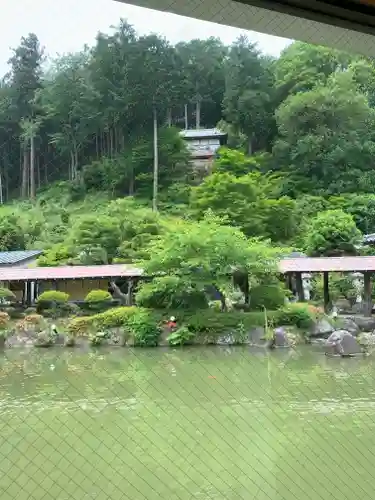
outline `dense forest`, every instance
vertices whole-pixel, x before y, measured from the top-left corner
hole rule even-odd
[[[189,225],[191,236],[200,224],[229,225],[239,229],[244,236],[274,247],[303,250],[313,255],[357,253],[362,233],[375,231],[375,66],[373,61],[331,49],[297,42],[285,49],[278,59],[267,57],[245,37],[241,37],[230,46],[226,46],[218,39],[194,40],[173,45],[159,35],[138,36],[133,27],[122,21],[110,35],[99,34],[93,47],[46,62],[37,36],[29,33],[14,51],[0,88],[0,202],[0,245],[1,249],[42,248],[47,252],[40,260],[41,265],[95,261],[135,261],[148,257],[150,245],[160,236],[182,234]],[[187,149],[178,132],[187,122],[190,127],[219,127],[228,132],[228,147],[221,150],[210,174],[202,177],[192,167]],[[153,159],[153,118],[156,114],[158,124],[159,174],[159,213],[151,211]]]

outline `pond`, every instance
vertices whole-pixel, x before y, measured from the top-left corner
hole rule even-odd
[[[134,350],[118,349],[87,352],[59,350],[10,350],[0,356],[0,492],[2,500],[167,499],[244,499],[273,500],[372,499],[374,490],[375,440],[375,368],[372,358],[331,359],[306,347],[296,351],[276,351],[271,353],[247,348],[215,348]]]

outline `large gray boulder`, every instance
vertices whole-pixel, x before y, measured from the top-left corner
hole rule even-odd
[[[327,340],[325,346],[325,351],[326,355],[341,356],[345,357],[348,356],[354,356],[363,352],[361,346],[358,342],[356,338],[349,332],[345,330],[338,330],[331,334]]]
[[[351,316],[350,319],[353,320],[361,331],[368,332],[375,330],[375,317],[367,317],[359,315],[357,316]]]
[[[339,317],[337,320],[337,324],[339,325],[340,329],[345,330],[352,334],[353,336],[357,336],[360,332],[360,328],[356,322],[354,321],[352,317]]]
[[[313,337],[323,337],[327,338],[330,334],[334,332],[335,329],[333,325],[326,318],[322,318],[317,321],[311,329],[310,332],[310,336]]]

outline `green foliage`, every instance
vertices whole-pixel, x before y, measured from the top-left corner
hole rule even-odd
[[[241,177],[255,171],[264,171],[270,161],[269,155],[263,153],[251,156],[246,155],[243,151],[224,147],[220,149],[219,157],[215,161],[213,167],[213,173],[229,173],[237,177]]]
[[[103,330],[107,330],[111,328],[121,327],[127,324],[130,318],[137,313],[139,309],[135,307],[117,307],[119,308],[114,308],[91,317],[91,321],[98,329]]]
[[[171,333],[167,338],[169,345],[174,346],[178,346],[191,344],[195,336],[194,333],[190,332],[188,328],[184,326],[178,328],[175,332]]]
[[[155,321],[155,319],[149,311],[140,309],[127,319],[126,326],[133,336],[135,346],[146,347],[153,347],[158,345],[161,332],[161,328]]]
[[[274,284],[261,284],[252,288],[250,292],[250,303],[251,309],[255,309],[262,310],[265,308],[268,310],[275,310],[283,306],[285,302],[286,295],[286,291],[284,287],[279,282]]]
[[[350,274],[346,275],[337,273],[331,273],[329,280],[329,292],[331,301],[335,301],[344,298],[350,302],[354,302],[357,295],[353,282],[353,278]],[[323,278],[320,276],[315,276],[312,282],[312,292],[314,300],[318,302],[323,303],[324,295],[323,286]]]
[[[25,235],[22,227],[21,227],[19,218],[13,214],[9,214],[0,209],[0,251],[6,251],[23,250],[25,247]]]
[[[0,287],[0,301],[5,301],[10,302],[15,300],[15,295],[12,291],[7,288]]]
[[[353,217],[349,214],[344,213],[342,210],[329,210],[319,214],[311,220],[310,227],[305,239],[305,247],[308,254],[312,256],[319,256],[323,255],[328,256],[353,255],[357,253],[357,246],[361,240],[361,234],[355,224]]]
[[[282,179],[272,175],[263,175],[258,172],[254,172],[238,177],[226,172],[222,173],[217,172],[205,178],[201,185],[192,190],[191,205],[196,214],[200,217],[210,208],[217,216],[240,228],[248,236],[263,236],[268,237],[275,241],[288,241],[297,233],[296,205],[294,200],[286,197],[278,197],[282,186]]]
[[[256,240],[250,241],[236,228],[221,225],[218,219],[209,214],[201,221],[196,223],[184,222],[179,222],[172,231],[152,242],[149,248],[149,260],[144,263],[146,275],[155,276],[166,274],[183,278],[184,285],[190,287],[199,292],[204,292],[207,286],[214,286],[219,290],[226,290],[230,288],[231,277],[236,269],[248,275],[253,283],[266,273],[271,275],[277,272],[277,259],[281,249],[273,248],[266,242]]]
[[[195,308],[202,309],[208,306],[207,299],[204,291],[198,289],[192,284],[178,276],[164,276],[155,279],[150,282],[141,283],[136,295],[136,301],[139,306],[147,308],[162,309],[193,309]]]
[[[375,151],[372,133],[374,118],[374,112],[365,96],[359,92],[351,72],[333,73],[326,86],[319,85],[308,91],[298,93],[287,98],[280,106],[276,114],[279,136],[273,152],[278,167],[290,175],[289,193],[296,195],[301,192],[335,194],[345,192],[372,192],[375,185],[375,178],[372,167],[372,159]]]
[[[107,259],[112,260],[115,255],[121,240],[121,233],[118,221],[106,215],[99,216],[89,215],[80,220],[74,230],[73,242],[79,248],[86,257],[87,263],[96,264],[106,263]]]
[[[109,302],[113,299],[111,295],[108,291],[99,289],[97,290],[92,290],[87,294],[85,298],[85,302],[91,303],[104,302]]]
[[[277,317],[277,321],[279,325],[288,326],[288,325],[295,326],[300,329],[308,329],[312,327],[317,318],[319,311],[311,305],[302,303],[291,303],[284,306],[278,313]]]
[[[53,290],[49,290],[40,294],[37,300],[38,304],[43,303],[50,303],[63,304],[69,301],[69,294],[66,293],[61,291]]]

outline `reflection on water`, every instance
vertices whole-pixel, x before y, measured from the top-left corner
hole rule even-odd
[[[0,490],[2,499],[141,499],[291,499],[373,499],[373,480],[375,440],[375,373],[372,358],[331,359],[308,348],[293,352],[285,351],[268,352],[243,348],[192,348],[180,350],[131,350],[119,349],[86,353],[59,350],[43,351],[14,350],[6,352],[0,359]]]

